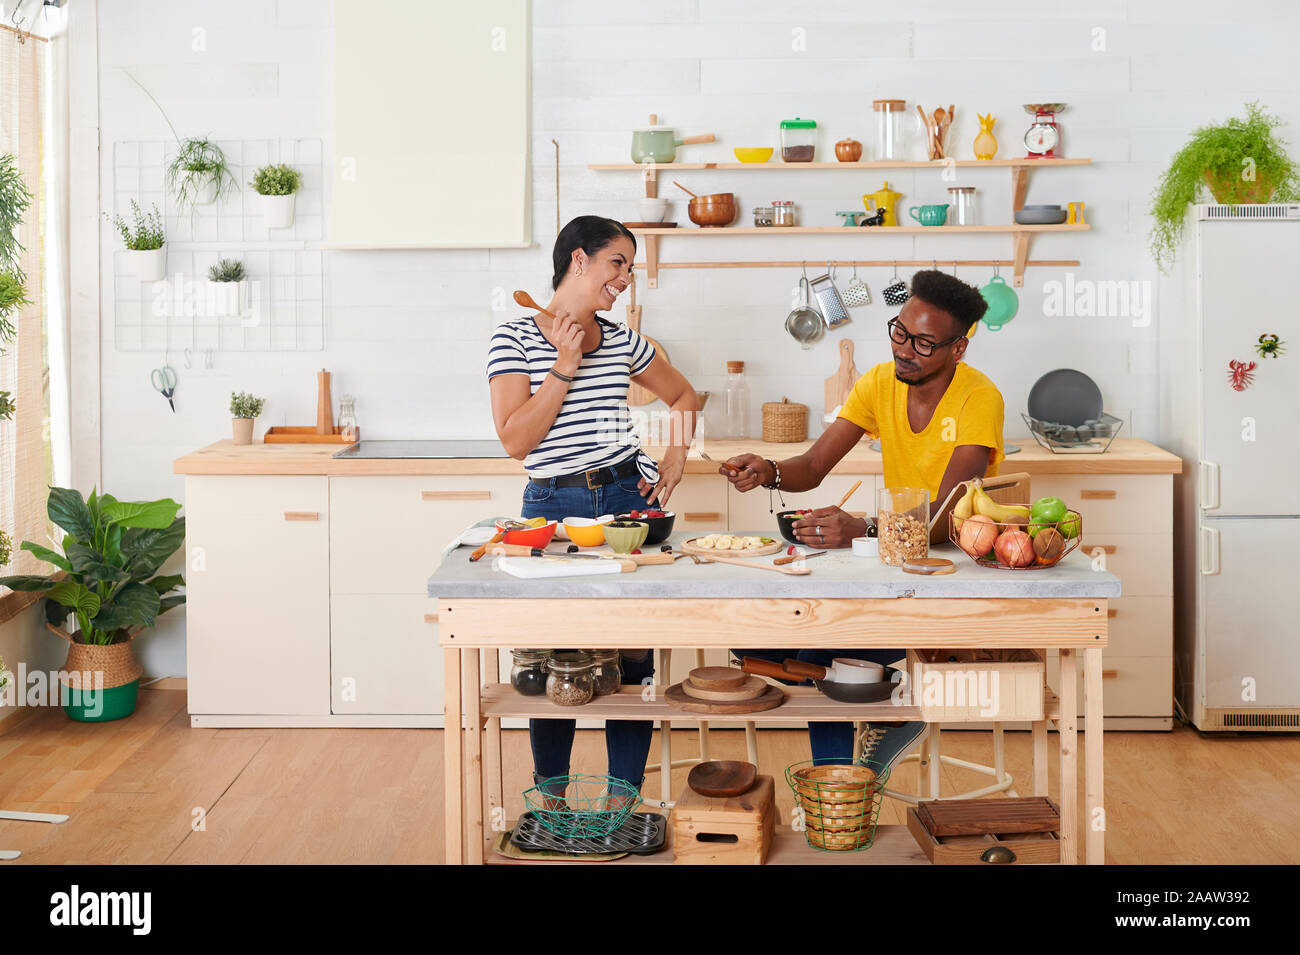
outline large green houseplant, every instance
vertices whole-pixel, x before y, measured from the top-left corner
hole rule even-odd
[[[1197,128],[1182,148],[1173,157],[1153,195],[1149,213],[1154,219],[1149,239],[1151,252],[1162,272],[1173,262],[1183,234],[1187,205],[1194,203],[1203,187],[1221,204],[1284,202],[1300,200],[1300,168],[1286,151],[1286,143],[1273,132],[1283,122],[1253,102],[1246,104],[1247,116]]]
[[[49,519],[66,532],[61,543],[62,553],[27,540],[20,545],[56,570],[50,576],[26,575],[0,577],[0,584],[14,590],[44,593],[48,628],[70,644],[65,670],[71,673],[103,673],[103,696],[97,700],[84,691],[65,707],[74,718],[97,720],[127,716],[134,708],[141,670],[131,654],[131,641],[139,632],[154,625],[161,614],[185,602],[184,595],[173,592],[185,583],[181,574],[161,575],[157,571],[184,544],[185,518],[176,516],[180,505],[171,499],[124,503],[107,494],[92,493],[87,500],[75,489],[51,487],[47,508]],[[69,615],[77,622],[75,632],[64,629]]]

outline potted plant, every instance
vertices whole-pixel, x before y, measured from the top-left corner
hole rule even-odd
[[[61,572],[56,576],[25,575],[0,577],[0,584],[14,590],[45,593],[46,627],[70,645],[64,671],[81,675],[81,687],[72,690],[63,708],[72,718],[84,721],[105,721],[124,717],[134,711],[142,669],[132,655],[131,642],[142,630],[154,626],[159,615],[185,602],[185,595],[172,592],[185,584],[182,575],[158,575],[158,570],[184,544],[185,519],[176,516],[180,505],[171,499],[125,503],[93,491],[87,500],[75,489],[53,487],[46,506],[50,520],[66,532],[59,552],[27,540],[20,546]],[[64,626],[70,614],[77,627],[72,632]],[[95,686],[102,677],[102,690]]]
[[[1187,206],[1197,201],[1198,194],[1205,188],[1219,204],[1286,202],[1300,200],[1300,170],[1286,151],[1286,144],[1273,133],[1282,120],[1263,111],[1256,101],[1246,104],[1246,119],[1232,118],[1222,123],[1203,126],[1195,130],[1184,146],[1175,154],[1154,192],[1149,212],[1154,220],[1149,240],[1153,257],[1163,272],[1172,263],[1183,234]]]
[[[8,534],[4,531],[0,529],[0,567],[4,567],[8,565],[12,555],[12,541]]]
[[[133,198],[130,203],[133,218],[129,222],[119,215],[113,216],[111,221],[120,234],[127,250],[126,254],[139,280],[146,282],[155,282],[164,278],[166,273],[166,259],[165,240],[161,216],[155,204],[149,214],[143,213],[138,203]]]
[[[254,421],[261,413],[266,399],[253,396],[248,393],[231,393],[230,411],[233,419],[233,440],[235,445],[251,445]]]
[[[217,316],[233,316],[242,314],[245,299],[246,275],[243,263],[232,259],[221,259],[208,269],[207,302],[210,314]]]
[[[200,205],[208,205],[238,189],[238,185],[228,166],[224,153],[217,144],[205,138],[191,137],[179,143],[177,151],[167,168],[166,177],[168,188],[176,196],[178,207],[182,210]]]
[[[294,214],[294,204],[295,194],[301,186],[301,174],[298,170],[283,164],[264,166],[257,170],[251,185],[261,198],[263,213],[268,228],[286,228],[292,225]]]

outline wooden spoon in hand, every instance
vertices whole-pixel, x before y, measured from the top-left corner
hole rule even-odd
[[[526,291],[516,290],[513,295],[515,302],[522,307],[532,309],[553,319],[557,317],[547,309],[537,304]]]

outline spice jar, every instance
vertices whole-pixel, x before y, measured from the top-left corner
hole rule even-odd
[[[601,696],[616,692],[621,683],[622,675],[619,650],[594,649],[589,651],[593,660],[592,677],[594,696]]]
[[[948,225],[979,225],[978,216],[977,195],[975,187],[969,186],[956,186],[948,188],[950,199],[950,210],[948,218]]]
[[[548,673],[546,684],[546,694],[551,701],[559,705],[567,706],[587,704],[594,696],[592,672],[593,664],[590,653],[578,650],[552,653],[547,665]]]
[[[769,227],[774,225],[774,210],[772,206],[762,206],[753,208],[754,224],[757,227]]]
[[[876,123],[876,159],[881,160],[905,160],[904,121],[906,102],[900,99],[880,99],[872,102]]]
[[[793,120],[785,120],[780,123],[782,150],[782,158],[784,162],[810,162],[814,160],[816,137],[816,122],[803,120],[797,117]]]
[[[773,216],[773,225],[780,227],[796,225],[796,209],[793,201],[785,200],[776,200],[772,202]]]
[[[513,688],[522,695],[535,696],[545,693],[547,680],[546,665],[551,654],[550,650],[520,649],[511,650],[513,660],[510,681]]]
[[[877,491],[877,527],[880,560],[887,565],[900,566],[908,560],[928,557],[930,495],[928,489],[888,487]]]

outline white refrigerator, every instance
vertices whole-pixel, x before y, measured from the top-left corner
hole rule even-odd
[[[1163,442],[1184,459],[1175,492],[1175,618],[1176,696],[1186,717],[1202,731],[1295,732],[1300,725],[1300,203],[1251,206],[1195,206],[1190,213],[1173,308],[1161,308]],[[1253,380],[1240,391],[1232,386],[1230,362],[1254,363]],[[1277,335],[1285,350],[1275,358],[1256,351],[1261,335]]]

